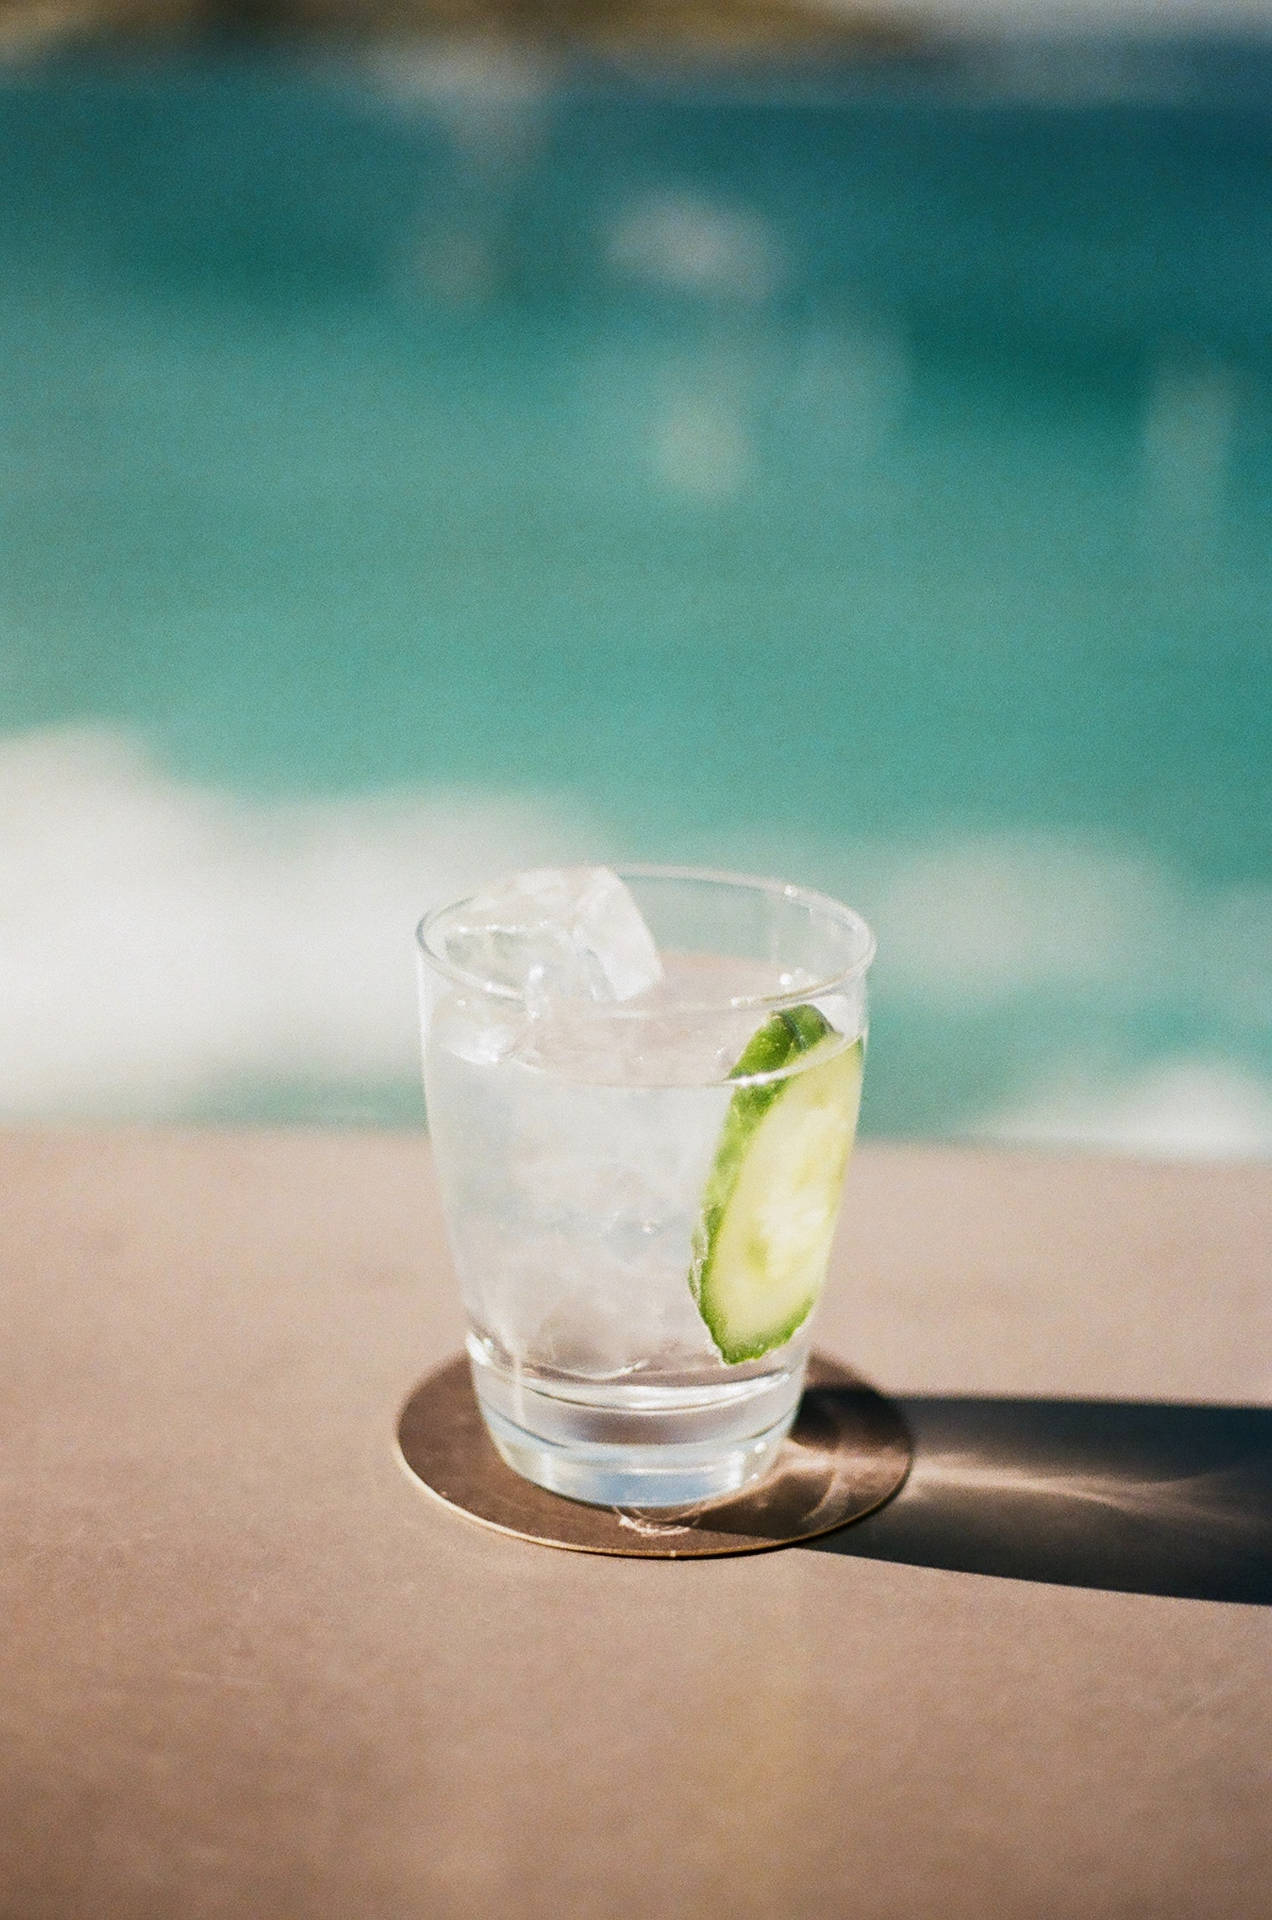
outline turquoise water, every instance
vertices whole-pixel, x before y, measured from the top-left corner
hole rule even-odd
[[[191,55],[13,65],[0,76],[0,847],[10,878],[1,938],[0,1107],[9,1112],[395,1119],[417,1112],[408,954],[410,920],[437,892],[523,857],[693,858],[782,873],[844,893],[878,925],[877,1009],[864,1125],[876,1133],[1055,1138],[1185,1152],[1272,1154],[1272,54],[1201,46],[1136,51],[1004,49],[855,74],[637,76],[478,56]]]

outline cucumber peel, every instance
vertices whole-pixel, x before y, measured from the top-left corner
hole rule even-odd
[[[756,1031],[736,1063],[732,1077],[753,1082],[736,1088],[727,1111],[694,1237],[689,1285],[722,1360],[731,1365],[759,1358],[789,1340],[812,1310],[824,1281],[845,1170],[853,1142],[861,1089],[863,1041],[847,1044],[816,1007],[805,1005],[779,1012]]]

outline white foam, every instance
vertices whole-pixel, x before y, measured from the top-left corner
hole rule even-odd
[[[1134,850],[1063,834],[1024,833],[950,840],[886,862],[870,912],[893,975],[943,1006],[993,1005],[1003,999],[1057,983],[1096,990],[1139,974],[1160,981],[1174,953],[1185,959],[1190,905],[1184,888],[1162,864]]]
[[[1072,1072],[1063,1080],[1039,1088],[1032,1099],[989,1115],[968,1130],[974,1136],[1022,1144],[1073,1145],[1155,1158],[1195,1160],[1272,1159],[1272,1084],[1220,1058],[1181,1056],[1110,1083],[1107,1077],[1075,1078]]]
[[[785,263],[779,239],[770,222],[750,208],[683,191],[654,193],[636,200],[616,220],[609,236],[608,251],[611,264],[624,274],[678,293],[730,298],[757,304],[768,300],[784,279]]]
[[[414,1077],[419,1052],[411,931],[425,908],[464,894],[510,860],[527,865],[577,856],[595,837],[582,822],[547,803],[447,791],[299,804],[259,804],[177,782],[130,735],[104,727],[50,731],[0,742],[0,1110],[10,1116],[177,1113],[224,1084],[277,1081],[373,1082]]]
[[[1101,837],[1024,832],[938,842],[905,857],[880,849],[864,850],[859,864],[871,882],[859,902],[875,927],[890,983],[944,1011],[990,1010],[1039,991],[1091,998],[1093,1013],[1107,994],[1119,1004],[1184,1001],[1215,1026],[1272,1028],[1272,885],[1205,886],[1191,880],[1142,848]]]
[[[232,1090],[286,1082],[356,1086],[414,1082],[419,1046],[411,931],[426,907],[467,894],[507,867],[563,864],[610,851],[604,827],[547,801],[458,789],[293,804],[258,803],[175,780],[129,732],[89,726],[0,739],[0,1116],[178,1115]],[[1272,1088],[1261,1071],[1258,1037],[1272,1028],[1272,887],[1258,881],[1221,889],[1192,882],[1141,848],[1077,835],[1019,834],[850,849],[763,842],[758,827],[742,839],[697,840],[695,856],[821,885],[863,909],[880,937],[877,977],[899,1025],[914,1007],[950,1016],[995,1015],[1039,992],[1073,1012],[1029,1081],[973,1123],[977,1137],[1196,1157],[1272,1157]],[[1165,1060],[1136,1062],[1129,1046],[1099,1055],[1084,1033],[1083,1012],[1112,1003],[1124,1025],[1144,1006],[1189,1007],[1191,1028],[1231,1040],[1180,1041]],[[888,1071],[882,1035],[872,1077]]]

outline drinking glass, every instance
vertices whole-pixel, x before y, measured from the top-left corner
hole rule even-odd
[[[431,912],[418,929],[428,1121],[449,1242],[468,1317],[467,1346],[478,1404],[493,1442],[509,1466],[539,1485],[581,1501],[618,1506],[676,1507],[734,1492],[767,1471],[795,1417],[857,1115],[873,935],[859,914],[827,897],[790,884],[704,870],[639,866],[621,874],[658,947],[664,977],[626,1001],[517,989],[455,962],[469,901]]]

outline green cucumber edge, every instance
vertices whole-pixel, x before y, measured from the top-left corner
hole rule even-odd
[[[811,1312],[820,1288],[801,1304],[776,1337],[741,1344],[723,1341],[703,1310],[703,1296],[709,1284],[719,1227],[736,1187],[745,1160],[747,1139],[788,1085],[791,1076],[784,1076],[736,1089],[726,1113],[693,1239],[689,1288],[720,1356],[730,1366],[762,1357],[791,1338]],[[754,1034],[733,1068],[731,1078],[779,1073],[781,1068],[839,1032],[814,1005],[805,1004],[778,1012]],[[863,1052],[861,1037],[845,1045],[843,1051]]]

